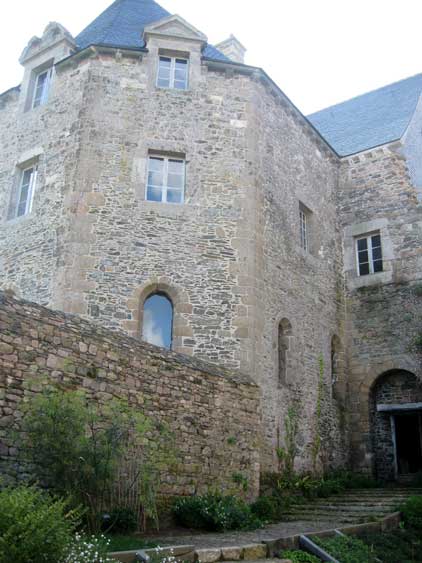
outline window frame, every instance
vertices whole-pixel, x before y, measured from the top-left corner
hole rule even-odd
[[[20,170],[19,184],[18,193],[16,201],[16,205],[13,218],[15,219],[27,216],[32,212],[33,202],[36,184],[37,179],[38,169],[35,163]],[[28,186],[28,190],[26,199],[25,204],[25,209],[24,213],[18,215],[21,204],[22,194],[24,186],[25,173],[32,170]]]
[[[178,91],[187,91],[189,88],[189,58],[182,56],[160,54],[158,56],[158,65],[156,79],[156,87],[162,89],[170,89]],[[175,81],[176,61],[181,61],[186,62],[186,73],[185,88],[178,88],[174,86]],[[163,86],[159,85],[160,73],[160,67],[161,59],[165,59],[170,60],[170,71],[169,86]]]
[[[380,231],[374,231],[364,235],[360,235],[355,237],[355,252],[357,272],[358,277],[364,277],[370,275],[378,274],[384,272],[384,258],[382,238]],[[358,247],[361,240],[366,240],[367,242],[368,261],[369,271],[368,273],[361,273],[359,257],[360,252]],[[373,254],[374,248],[381,248],[381,258],[375,260]],[[382,269],[377,271],[374,270],[374,262],[378,262],[381,261]],[[378,236],[380,240],[380,245],[373,247],[373,237],[375,237]],[[366,265],[366,262],[361,263]]]
[[[43,105],[47,104],[53,73],[54,68],[53,65],[39,71],[35,73],[34,88],[31,104],[31,109],[34,109]],[[42,92],[40,97],[38,103],[36,103],[38,99],[37,95],[38,89],[38,85],[40,77],[46,74],[46,81],[44,82]]]
[[[300,226],[299,224],[300,234],[300,246],[303,251],[309,254],[310,250],[309,241],[309,220],[310,212],[307,211],[301,203],[299,206],[299,218]]]
[[[186,158],[180,157],[157,154],[149,154],[147,162],[147,175],[145,191],[145,200],[150,202],[171,204],[178,205],[183,205],[185,202],[186,176]],[[169,163],[171,161],[178,162],[183,164],[182,186],[181,191],[181,198],[180,202],[168,201],[167,199],[168,189],[178,189],[168,185]],[[163,182],[161,186],[150,185],[155,189],[161,188],[162,200],[158,201],[148,198],[148,190],[150,186],[149,182],[150,162],[152,159],[164,161],[163,174]]]

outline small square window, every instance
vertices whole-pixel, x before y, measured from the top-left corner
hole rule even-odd
[[[146,199],[150,201],[174,203],[180,204],[184,202],[185,174],[185,161],[181,159],[155,155],[148,158],[148,175],[146,193]]]
[[[51,83],[53,71],[53,67],[51,67],[38,73],[35,78],[34,90],[32,104],[32,108],[35,108],[46,103],[48,99],[48,95]]]
[[[384,271],[383,270],[383,259],[381,237],[380,233],[374,233],[366,236],[357,238],[356,241],[356,251],[358,272],[359,276],[367,275]]]
[[[189,65],[187,59],[173,57],[161,56],[160,55],[159,60],[157,80],[157,86],[161,88],[167,88],[183,90],[187,90],[188,84],[188,71]]]

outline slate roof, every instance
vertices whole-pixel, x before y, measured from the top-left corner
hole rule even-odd
[[[419,98],[422,92],[422,73],[386,86],[317,112],[306,117],[340,156],[346,156],[396,140],[402,137],[413,115]]]
[[[92,44],[132,48],[142,48],[146,45],[142,39],[143,30],[146,25],[172,15],[153,0],[116,0],[75,38],[77,46],[82,49]],[[211,59],[228,61],[229,59],[211,45],[207,45],[204,50],[203,55]]]

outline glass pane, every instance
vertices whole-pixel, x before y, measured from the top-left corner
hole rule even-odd
[[[168,187],[179,188],[180,190],[183,186],[183,175],[169,174],[168,177],[168,184],[167,182]]]
[[[25,215],[26,211],[26,200],[20,202],[17,211],[17,215],[15,216],[19,217]]]
[[[363,263],[359,265],[359,271],[360,275],[368,275],[370,272],[369,268],[369,264],[367,263]]]
[[[168,163],[168,167],[169,173],[176,174],[183,174],[184,165],[184,161],[170,159]]]
[[[147,200],[150,201],[154,201],[161,202],[162,200],[162,189],[160,188],[155,188],[148,186],[147,193]]]
[[[172,203],[182,203],[182,196],[183,192],[182,190],[168,189],[167,192],[167,202]]]
[[[174,83],[174,87],[175,89],[186,90],[186,82],[184,81],[176,81],[175,79]]]
[[[171,302],[165,295],[159,294],[154,294],[145,300],[143,315],[143,333],[142,337],[145,341],[158,346],[169,349],[171,348],[172,340],[173,312],[173,307]]]
[[[160,57],[159,61],[159,65],[160,69],[163,68],[170,68],[171,64],[171,58],[167,57]]]
[[[160,158],[150,157],[149,160],[149,170],[156,171],[162,171],[164,166],[164,159]]]
[[[380,260],[382,259],[382,251],[381,247],[377,247],[372,249],[373,261]]]
[[[359,263],[365,263],[369,262],[369,255],[367,250],[365,250],[358,253],[359,259]]]
[[[369,247],[367,245],[367,240],[366,238],[364,239],[359,239],[357,242],[357,247],[359,251],[361,250],[365,250]]]
[[[163,183],[163,176],[161,172],[156,172],[150,171],[148,174],[148,185],[150,186],[161,187]]]
[[[175,69],[175,79],[184,82],[186,79],[186,69],[180,70]]]
[[[163,88],[169,88],[170,86],[170,79],[163,79],[159,78],[157,82],[158,87]]]
[[[175,64],[175,68],[178,70],[183,69],[186,73],[187,65],[187,60],[180,59],[176,59]]]
[[[379,235],[375,235],[371,237],[372,241],[372,245],[373,247],[377,247],[381,246],[381,236]]]
[[[383,270],[383,261],[381,260],[377,260],[376,262],[375,260],[373,264],[374,268],[374,272],[382,272]]]

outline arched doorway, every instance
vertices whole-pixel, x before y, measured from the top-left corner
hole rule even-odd
[[[371,398],[371,435],[376,475],[379,480],[407,480],[417,473],[422,471],[422,384],[413,373],[403,370],[392,370],[381,375],[376,381],[372,389]]]

